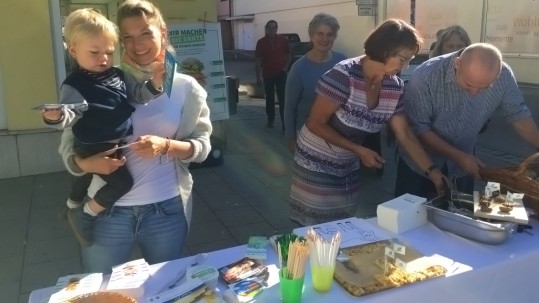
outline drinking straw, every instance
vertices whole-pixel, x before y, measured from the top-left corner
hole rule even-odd
[[[306,262],[307,258],[309,254],[309,246],[304,239],[296,239],[290,243],[289,247],[287,265],[287,270],[286,275],[288,279],[297,279],[303,277],[305,272]]]
[[[278,257],[279,264],[277,265],[281,268],[283,264],[282,252],[281,251],[281,245],[278,241],[277,243]]]
[[[297,239],[298,237],[299,236],[293,233],[288,233],[278,236],[275,240],[276,244],[281,247],[280,254],[281,258],[281,264],[283,264],[282,262],[287,262],[288,260],[288,255],[289,247],[290,243]],[[304,238],[300,237],[298,238],[302,239]]]
[[[335,260],[340,245],[341,237],[340,232],[335,233],[329,241],[325,239],[317,233],[310,227],[307,231],[307,237],[312,257],[316,264],[321,267],[325,267],[332,266]]]

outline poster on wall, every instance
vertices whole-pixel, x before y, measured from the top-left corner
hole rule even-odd
[[[207,102],[210,109],[210,117],[212,121],[222,120],[230,118],[229,117],[224,62],[220,29],[220,24],[216,23],[192,23],[188,24],[168,24],[170,44],[174,47],[176,53],[177,69],[178,72],[192,76],[204,87],[208,94]]]
[[[498,47],[504,53],[539,54],[539,1],[531,0],[516,0],[512,1],[500,0],[488,0],[487,3],[486,25],[485,29],[484,42],[490,43]]]
[[[394,18],[400,19],[405,21],[409,23],[411,22],[411,0],[388,0],[387,3],[386,11],[386,15],[387,19]]]
[[[415,27],[421,34],[424,40],[422,47],[422,52],[428,52],[430,45],[436,41],[436,32],[439,30],[456,24],[457,16],[457,6],[453,1],[441,0],[415,0]]]

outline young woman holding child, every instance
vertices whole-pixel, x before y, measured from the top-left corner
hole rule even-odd
[[[133,177],[133,187],[110,208],[99,214],[96,219],[92,245],[82,250],[84,271],[110,273],[112,266],[128,261],[135,246],[139,247],[143,258],[151,264],[179,258],[191,218],[193,181],[188,168],[189,162],[203,162],[210,150],[210,135],[212,130],[206,98],[207,94],[194,78],[175,73],[171,95],[162,94],[146,105],[132,104],[135,110],[132,114],[133,134],[127,142],[133,144],[124,150],[124,157],[117,159],[111,156],[113,151],[83,158],[73,152],[73,134],[68,130],[64,131],[60,152],[69,171],[77,176],[86,173],[109,174],[125,164]],[[150,79],[156,66],[162,63],[167,42],[167,29],[161,13],[151,2],[144,0],[127,0],[118,7],[117,18],[121,41],[125,50],[122,59],[122,69],[140,82]],[[90,196],[104,183],[101,179],[95,177],[89,191]],[[70,211],[76,216],[83,212],[78,208]]]

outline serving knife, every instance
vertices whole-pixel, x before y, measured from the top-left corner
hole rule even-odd
[[[350,257],[346,252],[340,251],[338,255],[336,256],[336,260],[340,262],[344,267],[350,270],[355,273],[359,273],[359,269],[350,259]]]

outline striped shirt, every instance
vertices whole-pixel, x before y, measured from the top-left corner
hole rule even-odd
[[[399,101],[403,91],[403,81],[396,76],[385,76],[382,81],[382,86],[379,95],[379,103],[374,109],[368,109],[367,104],[366,82],[360,56],[342,61],[336,65],[322,76],[315,92],[340,106],[339,108],[331,118],[329,124],[345,137],[357,143],[361,143],[366,135],[378,132],[382,129],[393,115],[400,114],[404,114],[404,105]]]
[[[379,96],[379,104],[371,110],[367,106],[366,84],[363,67],[359,57],[341,61],[322,76],[316,89],[316,93],[339,105],[338,109],[331,117],[328,124],[348,140],[361,144],[366,135],[380,131],[394,115],[404,114],[404,107],[402,103],[403,81],[396,76],[384,76]],[[338,176],[344,176],[352,171],[359,169],[359,158],[352,152],[329,143],[311,132],[304,126],[299,132],[297,142],[298,146],[295,155],[295,162],[299,165],[310,170]]]
[[[454,65],[456,59],[459,53],[455,52],[430,59],[417,67],[405,89],[404,99],[406,113],[415,131],[418,136],[431,130],[448,143],[461,151],[471,154],[476,143],[477,135],[482,127],[496,110],[500,110],[509,124],[518,120],[530,117],[531,113],[525,104],[524,99],[511,69],[507,64],[503,63],[500,75],[490,87],[481,91],[474,95],[469,94],[458,85]],[[438,167],[443,167],[447,165],[448,175],[463,176],[467,174],[452,160],[448,159],[432,150],[426,148],[427,152]],[[404,150],[399,149],[401,156],[411,169],[419,173],[424,174],[407,155]]]

